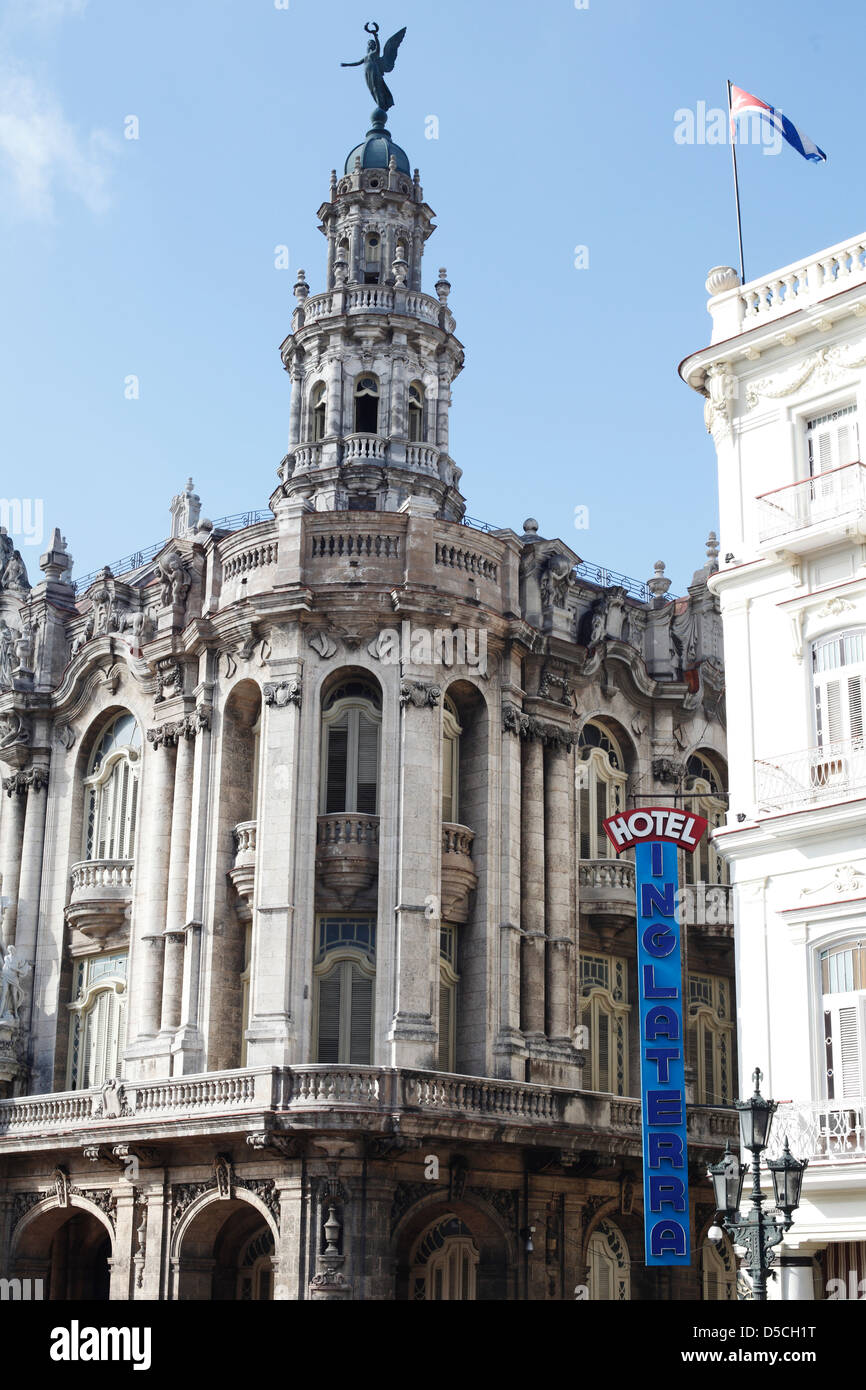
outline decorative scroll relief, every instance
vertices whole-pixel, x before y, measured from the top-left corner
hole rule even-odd
[[[844,372],[853,371],[866,365],[866,337],[855,342],[819,349],[788,371],[764,378],[747,386],[746,397],[748,409],[753,409],[762,397],[769,399],[778,399],[793,394],[812,377],[816,376],[816,384],[829,387],[842,379]]]
[[[298,678],[277,682],[266,682],[263,687],[263,696],[265,704],[283,708],[293,703],[300,707],[302,695],[302,681]]]
[[[410,704],[419,708],[437,706],[443,693],[440,686],[422,681],[405,679],[401,681],[400,698],[401,707],[405,708]]]

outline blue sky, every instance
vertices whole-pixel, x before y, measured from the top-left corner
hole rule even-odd
[[[737,260],[729,147],[675,142],[676,111],[724,106],[726,77],[780,108],[829,153],[828,165],[811,165],[789,148],[770,158],[757,145],[741,150],[740,166],[747,276],[762,274],[863,230],[859,66],[841,60],[863,26],[858,0],[773,7],[732,0],[722,9],[690,0],[590,0],[586,9],[566,0],[359,4],[354,0],[250,0],[7,0],[0,19],[1,496],[43,498],[46,529],[61,525],[81,574],[166,534],[169,499],[192,473],[207,516],[266,507],[286,441],[290,391],[277,349],[289,328],[295,272],[303,265],[313,292],[322,287],[325,244],[315,225],[330,173],[366,131],[371,103],[359,69],[339,68],[364,52],[363,22],[376,18],[385,37],[405,23],[409,29],[390,83],[397,102],[388,125],[420,172],[440,228],[426,247],[425,289],[446,265],[466,364],[453,393],[452,441],[471,515],[518,530],[528,514],[587,558],[644,579],[660,557],[680,593],[703,558],[705,536],[717,517],[715,463],[699,400],[677,379],[677,362],[709,339],[704,280],[709,267]],[[289,246],[289,271],[274,268],[279,245]],[[576,506],[589,508],[589,528],[574,529]],[[574,268],[577,246],[588,247],[589,268]],[[125,399],[127,377],[139,378],[139,399]],[[129,115],[138,117],[139,139],[124,138]],[[33,580],[40,547],[23,550]],[[424,138],[431,114],[438,118],[438,139]]]

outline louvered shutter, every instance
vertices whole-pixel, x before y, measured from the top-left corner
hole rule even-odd
[[[373,991],[374,981],[362,972],[358,966],[351,965],[351,1007],[349,1063],[359,1065],[369,1065],[371,1061]]]
[[[855,994],[824,997],[828,1006],[825,1013],[830,1022],[828,1080],[832,1084],[828,1087],[834,1100],[853,1100],[862,1096],[866,1090],[864,1067],[866,1060],[866,999]]]
[[[318,1029],[317,1060],[321,1063],[337,1063],[339,1059],[341,984],[342,969],[339,965],[319,980],[318,1009]]]
[[[131,775],[131,787],[129,809],[129,820],[124,857],[129,859],[134,857],[138,802],[138,775],[134,771]]]
[[[325,812],[329,814],[344,812],[347,808],[346,798],[348,740],[348,729],[346,725],[331,725],[328,730],[326,803]]]
[[[598,1087],[600,1091],[613,1091],[614,1087],[610,1083],[610,1020],[608,1014],[599,1007],[597,1015],[597,1047],[598,1069]]]
[[[446,823],[453,823],[455,818],[453,804],[453,783],[454,741],[449,737],[444,737],[442,741],[442,820]]]
[[[356,811],[366,814],[375,815],[377,810],[378,738],[378,726],[366,718],[363,714],[358,714],[358,754]]]
[[[453,1068],[453,1062],[451,1046],[452,1006],[453,988],[445,979],[440,976],[439,999],[439,1029],[438,1066],[441,1071],[450,1072]]]
[[[591,814],[591,805],[590,788],[586,785],[581,785],[579,796],[580,857],[586,859],[592,859],[590,834]]]
[[[107,1058],[114,1025],[114,990],[106,990],[100,993],[95,1007],[93,1060],[90,1085],[99,1086],[105,1081],[107,1074]]]

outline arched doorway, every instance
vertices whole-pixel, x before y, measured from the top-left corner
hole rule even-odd
[[[504,1229],[499,1217],[484,1200],[451,1200],[435,1196],[418,1204],[407,1213],[394,1232],[394,1252],[396,1264],[396,1301],[505,1301],[515,1297],[518,1262],[517,1242],[513,1234]]]
[[[413,1252],[410,1289],[412,1301],[472,1301],[476,1300],[477,1270],[480,1256],[470,1229],[457,1216],[446,1216],[431,1224],[417,1241]]]
[[[52,1301],[107,1301],[109,1297],[112,1240],[107,1226],[88,1210],[74,1206],[53,1208],[32,1215],[23,1224],[14,1241],[11,1264],[12,1276],[19,1279],[42,1280],[43,1298]]]
[[[630,1277],[630,1260],[626,1242],[619,1228],[611,1221],[601,1220],[591,1236],[587,1248],[588,1281],[590,1301],[629,1301],[631,1296]]]
[[[275,1235],[270,1223],[257,1206],[240,1199],[223,1200],[214,1198],[203,1204],[181,1229],[176,1238],[176,1249],[173,1260],[173,1298],[190,1301],[265,1301],[273,1299],[275,1251]]]

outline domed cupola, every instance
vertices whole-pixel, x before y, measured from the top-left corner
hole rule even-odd
[[[413,498],[433,514],[459,521],[466,507],[458,486],[461,473],[448,454],[451,384],[463,366],[463,352],[448,303],[450,286],[443,268],[435,284],[435,297],[422,291],[423,245],[434,230],[433,210],[425,203],[419,175],[386,129],[387,109],[394,101],[380,73],[392,70],[403,31],[389,40],[381,54],[375,35],[362,62],[369,87],[378,102],[366,140],[350,153],[341,179],[332,170],[328,200],[319,208],[320,227],[328,246],[325,290],[312,294],[303,270],[298,272],[292,330],[280,351],[292,381],[289,448],[280,468],[279,496],[307,499],[317,510],[400,510]]]

